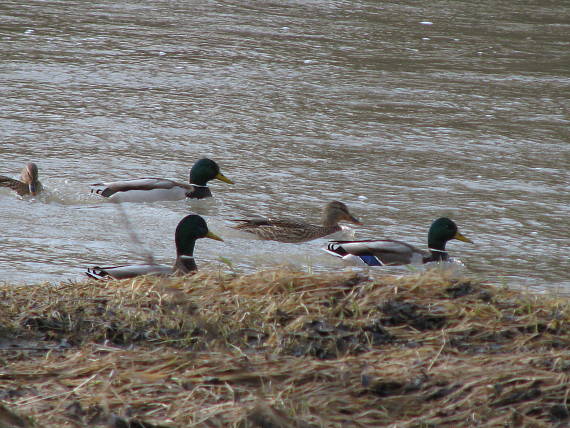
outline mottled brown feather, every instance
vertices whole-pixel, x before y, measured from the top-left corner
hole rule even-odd
[[[347,221],[356,224],[361,224],[361,222],[349,213],[347,206],[341,202],[333,201],[324,206],[322,225],[316,225],[299,220],[293,219],[280,219],[264,218],[240,219],[232,220],[239,223],[233,228],[254,234],[264,240],[271,240],[288,243],[298,243],[308,241],[326,236],[341,230],[339,223],[341,221]]]

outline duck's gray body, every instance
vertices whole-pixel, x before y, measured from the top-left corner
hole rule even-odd
[[[188,198],[195,199],[199,199],[211,197],[211,190],[206,186],[200,186],[187,183],[183,183],[168,179],[160,178],[140,178],[142,179],[124,180],[106,183],[99,183],[92,185],[92,192],[115,201],[122,202],[152,202],[168,200],[172,201],[181,200]]]
[[[330,254],[339,257],[352,264],[365,264],[371,266],[422,264],[430,257],[430,253],[413,246],[404,242],[393,240],[371,240],[367,241],[331,241],[324,250]]]
[[[114,279],[126,279],[144,275],[165,276],[172,275],[173,271],[172,267],[158,265],[144,264],[139,265],[130,265],[106,267],[101,267],[97,266],[87,269],[86,273],[90,278],[97,279],[113,278]]]

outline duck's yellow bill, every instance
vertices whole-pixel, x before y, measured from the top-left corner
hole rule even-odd
[[[455,236],[454,234],[454,239],[460,240],[460,241],[469,243],[473,243],[473,241],[463,235],[459,232],[456,232]]]
[[[223,241],[223,239],[212,232],[210,231],[209,230],[206,236],[208,238],[220,241],[224,242]]]
[[[215,177],[215,179],[217,179],[221,181],[225,182],[229,184],[234,184],[234,182],[225,176],[221,173],[218,173]]]

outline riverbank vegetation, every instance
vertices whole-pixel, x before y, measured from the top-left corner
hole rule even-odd
[[[320,427],[565,426],[570,419],[568,404],[570,364],[570,308],[567,298],[487,285],[482,281],[437,270],[400,276],[345,272],[330,274],[311,274],[282,268],[245,275],[206,271],[179,280],[142,278],[132,280],[15,286],[7,284],[0,287],[0,427],[189,427]]]

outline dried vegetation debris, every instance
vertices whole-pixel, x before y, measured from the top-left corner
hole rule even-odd
[[[448,426],[564,426],[569,422],[570,310],[568,299],[537,295],[486,285],[474,279],[459,277],[437,270],[402,276],[380,276],[372,278],[350,272],[316,275],[285,269],[277,269],[249,275],[229,275],[217,272],[201,272],[185,279],[139,279],[100,283],[92,282],[0,288],[0,401],[0,426],[227,427],[268,426],[272,427],[385,426],[409,427]]]

